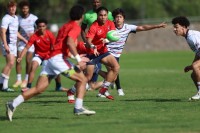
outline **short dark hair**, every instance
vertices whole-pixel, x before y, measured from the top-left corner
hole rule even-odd
[[[83,14],[84,14],[84,8],[80,5],[76,5],[71,8],[69,13],[71,21],[72,20],[77,20],[81,19]]]
[[[47,20],[43,18],[38,18],[40,19],[37,19],[35,23],[37,26],[41,23],[45,23],[47,26],[48,22]]]
[[[100,7],[96,10],[97,15],[100,11],[102,11],[103,10],[107,12],[108,14],[108,9],[105,7],[102,6]]]
[[[7,5],[7,7],[17,6],[17,2],[16,4],[15,0],[10,0]]]
[[[30,7],[30,3],[26,0],[24,0],[19,3],[19,8],[21,8],[21,9],[25,6],[26,6]]]
[[[125,14],[124,10],[120,8],[115,8],[117,9],[113,10],[112,15],[114,19],[117,15],[121,14],[119,15],[122,15],[125,19]]]
[[[172,19],[172,24],[176,25],[174,24],[180,24],[181,26],[185,26],[186,28],[190,26],[190,23],[188,19],[184,16],[179,16]]]

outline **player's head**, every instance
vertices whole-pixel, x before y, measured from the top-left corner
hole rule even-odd
[[[119,26],[117,25],[122,25],[124,22],[125,17],[125,13],[123,9],[119,8],[118,8],[114,10],[113,10],[112,14],[116,25]]]
[[[15,15],[17,7],[17,3],[13,0],[12,0],[10,1],[9,1],[7,5],[8,13],[11,15]]]
[[[102,4],[101,0],[91,0],[93,9],[95,12]]]
[[[97,15],[97,19],[100,24],[104,24],[108,19],[108,9],[102,6],[100,7],[96,10]]]
[[[26,0],[24,0],[19,3],[19,7],[22,13],[22,15],[28,15],[29,13],[30,3]]]
[[[190,26],[190,22],[189,21],[186,17],[182,16],[177,16],[179,17],[176,17],[172,19],[172,23],[174,28],[174,33],[177,35],[181,36],[185,36],[189,26]]]
[[[79,5],[76,5],[71,8],[69,13],[71,21],[72,20],[78,20],[83,19],[84,12],[84,8],[83,7]]]
[[[47,20],[43,18],[38,18],[40,19],[37,19],[35,23],[36,23],[38,31],[40,32],[44,32],[46,30],[48,22]]]

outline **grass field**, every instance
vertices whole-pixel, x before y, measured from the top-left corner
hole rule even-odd
[[[200,101],[190,102],[187,99],[196,93],[196,91],[190,78],[190,72],[186,73],[183,72],[183,68],[191,63],[194,56],[192,52],[183,51],[181,52],[147,52],[128,54],[122,55],[120,63],[121,65],[120,75],[121,79],[121,83],[126,95],[123,97],[119,97],[116,90],[110,90],[111,94],[116,98],[113,102],[106,99],[96,98],[97,91],[93,91],[87,92],[84,103],[84,105],[96,111],[96,115],[92,116],[74,116],[72,112],[73,110],[73,105],[68,104],[67,101],[66,94],[62,92],[54,92],[54,81],[47,91],[40,95],[29,100],[18,107],[13,118],[13,122],[9,122],[6,118],[5,113],[5,103],[20,94],[20,90],[13,93],[0,92],[0,133],[39,133],[43,132],[48,133],[195,133],[200,132],[199,114],[200,108]],[[66,79],[62,79],[62,84],[66,87],[70,87],[73,83]],[[15,72],[13,71],[10,80],[10,84],[14,83],[15,79]],[[3,64],[3,59],[1,56],[1,69]]]

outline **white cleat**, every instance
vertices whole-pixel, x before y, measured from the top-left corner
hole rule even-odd
[[[12,102],[7,102],[6,105],[6,111],[7,119],[8,117],[9,121],[12,121],[12,117],[14,113],[15,109],[12,104]]]
[[[105,98],[106,98],[106,96],[101,94],[102,93],[98,93],[96,96],[96,97]]]
[[[123,89],[119,89],[117,90],[118,92],[119,97],[120,96],[124,96],[125,95],[123,91]]]
[[[200,100],[200,92],[197,93],[197,94],[190,98],[188,99],[191,100]]]
[[[91,110],[89,110],[87,109],[83,107],[79,109],[75,108],[74,109],[74,114],[77,115],[92,115],[96,114],[96,112]]]

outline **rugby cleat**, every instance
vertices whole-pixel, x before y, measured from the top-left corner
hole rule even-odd
[[[74,114],[77,115],[92,115],[96,114],[96,112],[91,110],[89,110],[87,109],[83,107],[79,109],[75,108],[74,109]]]

